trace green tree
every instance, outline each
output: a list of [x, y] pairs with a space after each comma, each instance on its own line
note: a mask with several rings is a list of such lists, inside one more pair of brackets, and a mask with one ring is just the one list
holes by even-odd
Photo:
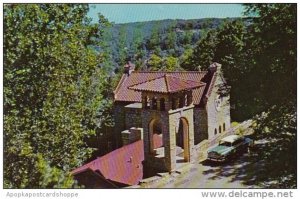
[[162, 58], [156, 55], [157, 54], [152, 54], [152, 55], [147, 62], [147, 66], [149, 70], [153, 71], [157, 71], [161, 69], [162, 67]]
[[208, 67], [213, 61], [215, 54], [216, 45], [217, 41], [216, 32], [215, 30], [212, 30], [207, 33], [207, 35], [202, 38], [197, 44], [195, 48], [193, 49], [193, 53], [182, 63], [182, 67], [187, 70], [195, 70], [204, 69]]
[[190, 68], [190, 67], [192, 63], [191, 64], [191, 60], [192, 62], [191, 57], [193, 53], [193, 49], [190, 47], [188, 48], [187, 48], [181, 56], [180, 59], [180, 65], [181, 67], [186, 69]]
[[179, 65], [178, 58], [172, 57], [173, 56], [170, 56], [166, 57], [163, 61], [163, 65], [164, 71], [177, 71], [175, 70], [179, 69]]
[[160, 46], [160, 26], [159, 22], [154, 22], [152, 29], [152, 31], [149, 39], [147, 44], [147, 48], [150, 50], [154, 50], [155, 48]]
[[183, 44], [186, 45], [190, 45], [192, 42], [193, 31], [185, 31], [184, 33], [183, 40]]
[[[217, 62], [222, 63], [222, 70], [225, 78], [227, 82], [231, 87], [230, 93], [231, 103], [235, 108], [231, 112], [232, 117], [236, 120], [243, 120], [252, 116], [257, 113], [257, 107], [256, 103], [251, 96], [253, 94], [245, 91], [250, 87], [251, 87], [251, 83], [247, 81], [250, 76], [249, 71], [247, 51], [246, 49], [249, 48], [247, 41], [247, 30], [243, 20], [237, 20], [230, 22], [226, 22], [218, 29], [216, 34], [217, 42], [215, 46], [215, 52], [213, 60]], [[247, 104], [247, 108], [252, 106], [252, 108], [245, 111], [245, 104]], [[246, 103], [244, 102], [249, 101]]]
[[[189, 58], [185, 58], [182, 66], [189, 70], [195, 70], [197, 65], [208, 66], [213, 61], [220, 62], [226, 79], [232, 88], [230, 94], [231, 98], [230, 103], [235, 109], [231, 111], [233, 119], [243, 120], [254, 117], [255, 129], [254, 139], [263, 139], [269, 143], [258, 146], [258, 156], [253, 156], [253, 161], [261, 161], [260, 168], [253, 173], [247, 173], [246, 179], [254, 179], [255, 183], [265, 187], [274, 188], [291, 188], [296, 187], [297, 166], [296, 161], [296, 97], [296, 85], [297, 80], [296, 75], [297, 64], [296, 59], [297, 50], [296, 46], [297, 32], [297, 8], [296, 4], [246, 4], [246, 15], [252, 16], [251, 21], [245, 26], [245, 21], [235, 21], [226, 23], [215, 31], [209, 31], [207, 35], [201, 39], [193, 51]], [[236, 173], [245, 173], [244, 167], [242, 171], [236, 171]]]
[[[249, 30], [251, 37], [249, 41], [248, 59], [250, 71], [248, 82], [251, 81], [253, 86], [248, 89], [259, 108], [257, 111], [263, 111], [266, 113], [256, 119], [257, 126], [255, 130], [257, 139], [264, 139], [269, 142], [259, 154], [259, 157], [267, 163], [263, 167], [268, 178], [263, 179], [267, 187], [278, 188], [295, 188], [297, 184], [296, 182], [297, 176], [297, 161], [296, 157], [297, 149], [296, 136], [297, 130], [296, 119], [297, 79], [296, 75], [297, 65], [297, 50], [296, 46], [297, 36], [297, 4], [251, 4], [246, 6], [247, 14], [254, 16], [253, 23]], [[268, 183], [271, 181], [275, 182], [275, 184]]]
[[142, 25], [143, 24], [139, 25], [134, 29], [133, 34], [133, 41], [132, 48], [134, 53], [134, 57], [136, 58], [140, 58], [143, 57], [141, 50], [142, 50], [142, 44], [144, 37], [143, 39], [142, 32]]
[[164, 42], [165, 42], [166, 49], [174, 49], [176, 45], [176, 39], [177, 39], [175, 30], [174, 29], [170, 31], [167, 33], [167, 34], [166, 38]]
[[[253, 18], [254, 22], [251, 31], [252, 38], [251, 39], [251, 52], [250, 56], [254, 71], [257, 70], [259, 71], [257, 78], [261, 86], [259, 87], [261, 95], [259, 96], [261, 103], [267, 106], [271, 106], [280, 103], [288, 98], [295, 97], [296, 95], [296, 56], [297, 30], [296, 32], [297, 22], [296, 18], [297, 12], [295, 4], [251, 4], [246, 6], [247, 14], [260, 16]], [[271, 76], [275, 78], [265, 78]], [[276, 88], [276, 92], [274, 92], [274, 88]]]
[[[94, 87], [92, 75], [103, 77], [98, 81], [105, 81], [105, 71], [95, 69], [102, 61], [102, 56], [92, 48], [96, 45], [102, 45], [98, 43], [102, 33], [102, 27], [106, 27], [107, 21], [101, 16], [98, 24], [90, 25], [90, 19], [86, 17], [88, 10], [88, 5], [82, 4], [6, 4], [4, 8], [4, 141], [4, 184], [6, 188], [30, 188], [69, 187], [73, 185], [69, 177], [69, 171], [82, 164], [89, 156], [92, 150], [85, 145], [84, 138], [94, 134], [95, 123], [94, 119], [99, 105], [103, 98], [101, 86]], [[66, 179], [62, 183], [60, 179]]]
[[122, 66], [126, 63], [126, 61], [128, 54], [127, 44], [126, 40], [127, 36], [127, 30], [126, 32], [127, 27], [125, 25], [121, 25], [121, 27], [119, 31], [118, 41], [118, 45], [119, 57], [118, 64]]

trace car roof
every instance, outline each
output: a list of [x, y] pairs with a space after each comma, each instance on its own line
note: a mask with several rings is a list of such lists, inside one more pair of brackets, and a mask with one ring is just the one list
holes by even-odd
[[239, 139], [240, 138], [242, 137], [238, 135], [229, 135], [231, 136], [227, 136], [221, 139], [221, 141], [230, 142], [231, 143]]

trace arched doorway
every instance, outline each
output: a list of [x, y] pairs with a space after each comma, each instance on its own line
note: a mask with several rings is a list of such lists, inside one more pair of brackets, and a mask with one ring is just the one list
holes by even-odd
[[164, 156], [164, 147], [163, 136], [162, 125], [160, 121], [155, 119], [152, 119], [149, 125], [149, 134], [150, 148], [150, 152], [155, 155], [158, 156]]
[[176, 154], [178, 161], [179, 162], [183, 160], [184, 162], [188, 162], [190, 161], [189, 156], [190, 151], [189, 150], [189, 128], [188, 121], [184, 118], [180, 118], [179, 121], [178, 131], [176, 133]]

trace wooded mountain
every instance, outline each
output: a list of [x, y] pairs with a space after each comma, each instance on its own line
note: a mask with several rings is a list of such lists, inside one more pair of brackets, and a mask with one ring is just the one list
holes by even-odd
[[[108, 58], [113, 69], [116, 73], [119, 67], [124, 65], [129, 59], [136, 64], [137, 68], [146, 67], [145, 60], [151, 59], [151, 56], [155, 55], [161, 58], [172, 57], [181, 63], [184, 58], [184, 53], [189, 52], [203, 36], [207, 34], [208, 31], [219, 27], [226, 22], [237, 20], [239, 18], [208, 18], [206, 19], [195, 19], [185, 20], [181, 19], [173, 20], [169, 19], [165, 20], [142, 22], [119, 24], [111, 24], [111, 27], [107, 28], [103, 36], [106, 45], [103, 49], [96, 48], [109, 54]], [[242, 19], [247, 23], [251, 22], [249, 18]]]

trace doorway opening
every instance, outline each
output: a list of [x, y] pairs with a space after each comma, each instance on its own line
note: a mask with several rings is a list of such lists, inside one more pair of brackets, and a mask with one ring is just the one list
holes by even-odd
[[151, 121], [149, 127], [150, 145], [150, 149], [151, 153], [155, 155], [155, 157], [163, 157], [165, 156], [164, 147], [163, 134], [161, 121], [155, 119]]
[[179, 121], [178, 129], [176, 133], [176, 162], [188, 162], [190, 161], [189, 156], [190, 151], [189, 150], [189, 134], [188, 121], [184, 118], [180, 118]]

